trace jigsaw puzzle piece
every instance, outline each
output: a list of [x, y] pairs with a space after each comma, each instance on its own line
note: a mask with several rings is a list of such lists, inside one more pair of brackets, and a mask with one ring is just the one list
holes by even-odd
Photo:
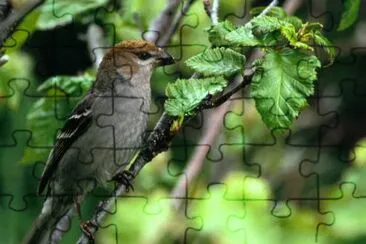
[[[125, 197], [117, 202], [116, 208], [119, 210], [113, 215], [111, 215], [103, 225], [98, 233], [97, 238], [104, 241], [108, 240], [108, 243], [119, 243], [120, 239], [125, 243], [147, 243], [167, 243], [176, 241], [180, 242], [184, 241], [184, 236], [187, 226], [192, 226], [199, 229], [200, 223], [197, 219], [187, 219], [175, 213], [172, 207], [172, 201], [175, 199], [163, 198], [168, 194], [161, 191], [157, 190], [150, 194], [148, 198], [142, 197]], [[129, 226], [133, 228], [124, 229], [122, 226]]]
[[365, 241], [365, 230], [362, 228], [365, 224], [366, 219], [362, 210], [366, 202], [366, 195], [359, 195], [358, 185], [353, 182], [344, 181], [337, 187], [333, 187], [326, 198], [321, 199], [321, 207], [333, 213], [335, 217], [335, 223], [329, 226], [324, 226], [318, 230], [320, 233], [327, 234], [335, 237], [338, 241], [342, 241], [345, 243], [354, 243], [358, 242], [361, 243]]
[[226, 226], [231, 216], [244, 215], [245, 211], [243, 201], [232, 197], [237, 195], [228, 192], [228, 188], [223, 184], [218, 184], [214, 185], [210, 185], [207, 190], [207, 193], [198, 194], [200, 198], [192, 198], [187, 200], [186, 216], [189, 218], [200, 218], [202, 222], [201, 228], [195, 229], [190, 228], [186, 230], [186, 239], [188, 243], [192, 243], [195, 240], [200, 240], [206, 243], [211, 243], [215, 240], [219, 240], [223, 243], [235, 243], [243, 237], [243, 236], [232, 231]]
[[[34, 209], [29, 210], [28, 207], [30, 204], [34, 205], [37, 201], [37, 197], [34, 190], [38, 184], [38, 179], [34, 176], [37, 172], [33, 169], [33, 165], [28, 165], [20, 164], [19, 161], [21, 159], [23, 150], [29, 146], [29, 142], [31, 135], [31, 131], [14, 131], [10, 137], [4, 137], [1, 141], [0, 148], [2, 148], [1, 157], [8, 159], [1, 164], [3, 172], [9, 172], [4, 175], [0, 196], [1, 195], [2, 214], [15, 214], [21, 212], [25, 214], [34, 213]], [[27, 182], [26, 186], [22, 183]], [[8, 163], [10, 162], [19, 162], [17, 163]]]

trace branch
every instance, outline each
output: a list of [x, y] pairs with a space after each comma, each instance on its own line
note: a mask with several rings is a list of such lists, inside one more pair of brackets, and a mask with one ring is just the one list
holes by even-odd
[[211, 17], [212, 23], [213, 25], [217, 25], [219, 21], [218, 15], [219, 7], [219, 0], [213, 0], [213, 4], [211, 13]]
[[184, 1], [182, 0], [171, 0], [166, 7], [161, 13], [152, 23], [149, 28], [149, 29], [144, 38], [145, 39], [152, 42], [157, 43], [159, 42], [162, 37], [159, 35], [162, 33], [166, 33], [161, 30], [165, 30], [169, 28], [180, 3]]
[[[36, 0], [21, 8], [23, 9], [17, 10], [11, 9], [9, 4], [1, 4], [0, 9], [0, 21], [1, 19], [0, 28], [0, 49], [4, 47], [5, 41], [13, 34], [17, 27], [25, 17], [28, 14], [37, 7], [45, 1], [43, 0]], [[3, 50], [1, 51], [0, 52], [0, 67], [5, 64], [8, 60], [8, 56], [3, 54], [5, 54]]]
[[44, 2], [46, 0], [36, 0], [32, 1], [31, 2], [19, 10], [13, 10], [15, 9], [10, 10], [9, 14], [0, 24], [0, 47], [4, 47], [3, 46], [7, 38], [11, 36], [14, 32], [16, 28], [25, 17], [27, 15], [33, 10]]
[[278, 0], [273, 0], [261, 13], [258, 17], [261, 17], [267, 15], [272, 8], [278, 5]]

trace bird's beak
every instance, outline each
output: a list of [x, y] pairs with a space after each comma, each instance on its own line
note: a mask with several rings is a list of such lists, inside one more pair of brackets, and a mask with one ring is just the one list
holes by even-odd
[[159, 60], [160, 62], [159, 61], [159, 66], [162, 66], [174, 64], [175, 62], [174, 58], [169, 54], [166, 52], [164, 50]]

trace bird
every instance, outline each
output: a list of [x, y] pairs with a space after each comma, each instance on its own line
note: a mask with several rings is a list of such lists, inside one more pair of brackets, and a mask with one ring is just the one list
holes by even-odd
[[[92, 87], [75, 107], [57, 135], [54, 146], [49, 155], [39, 183], [38, 194], [45, 192], [45, 198], [42, 209], [24, 240], [23, 244], [30, 244], [51, 243], [52, 232], [61, 218], [76, 207], [80, 218], [80, 201], [98, 185], [104, 186], [109, 182], [115, 180], [125, 184], [129, 183], [124, 171], [120, 173], [142, 146], [144, 134], [147, 128], [149, 108], [151, 104], [151, 91], [150, 80], [153, 72], [157, 67], [173, 64], [175, 59], [163, 49], [148, 41], [142, 40], [127, 40], [119, 43], [106, 52], [100, 64]], [[81, 220], [81, 227], [83, 232], [94, 238], [89, 232], [86, 224]]]

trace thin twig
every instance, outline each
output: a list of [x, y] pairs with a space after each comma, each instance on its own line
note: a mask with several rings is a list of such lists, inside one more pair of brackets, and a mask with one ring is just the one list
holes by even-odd
[[204, 9], [208, 17], [211, 18], [211, 12], [212, 8], [211, 5], [210, 0], [203, 0], [203, 3]]
[[[17, 27], [25, 17], [27, 15], [33, 10], [44, 2], [44, 0], [36, 0], [26, 3], [28, 4], [21, 9], [19, 10], [15, 10], [8, 7], [11, 5], [5, 4], [1, 4], [1, 10], [0, 35], [0, 49], [4, 47], [5, 41], [13, 34]], [[0, 66], [4, 65], [8, 60], [8, 56], [4, 56], [4, 52], [0, 50]]]
[[267, 15], [270, 11], [271, 9], [278, 5], [278, 0], [273, 0], [261, 13], [258, 17], [261, 17]]
[[213, 0], [212, 10], [211, 13], [211, 17], [212, 25], [217, 25], [219, 21], [218, 15], [219, 9], [219, 0]]

